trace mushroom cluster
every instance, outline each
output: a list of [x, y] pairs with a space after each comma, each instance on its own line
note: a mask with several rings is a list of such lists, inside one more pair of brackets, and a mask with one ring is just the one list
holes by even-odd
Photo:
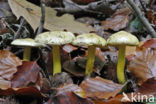
[[46, 45], [44, 44], [51, 45], [53, 49], [53, 75], [54, 75], [61, 72], [60, 50], [60, 45], [68, 44], [70, 43], [77, 46], [81, 46], [83, 45], [88, 46], [88, 59], [87, 61], [85, 74], [88, 76], [91, 76], [92, 71], [93, 72], [95, 53], [96, 47], [105, 47], [106, 45], [115, 46], [119, 49], [118, 61], [117, 68], [117, 76], [119, 83], [125, 83], [126, 79], [125, 78], [124, 70], [125, 64], [125, 47], [128, 45], [133, 46], [137, 46], [139, 43], [138, 39], [133, 35], [127, 32], [123, 31], [118, 32], [110, 36], [108, 40], [106, 42], [104, 38], [103, 38], [94, 33], [88, 33], [80, 35], [79, 34], [76, 38], [73, 33], [69, 32], [61, 31], [54, 31], [50, 32], [46, 32], [42, 33], [37, 36], [36, 36], [35, 40], [29, 38], [25, 39], [18, 39], [14, 40], [11, 44], [13, 45], [24, 46], [24, 51], [23, 60], [28, 61], [30, 61], [30, 55], [31, 47], [42, 47]]

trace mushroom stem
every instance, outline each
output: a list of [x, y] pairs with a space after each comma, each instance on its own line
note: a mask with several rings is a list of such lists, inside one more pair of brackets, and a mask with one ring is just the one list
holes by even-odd
[[86, 71], [85, 74], [89, 76], [91, 76], [91, 74], [93, 70], [94, 63], [95, 55], [95, 46], [88, 46], [88, 58], [86, 67]]
[[117, 71], [117, 76], [119, 83], [123, 84], [124, 82], [125, 84], [125, 77], [124, 73], [125, 61], [125, 46], [119, 46], [119, 53], [118, 58]]
[[54, 45], [52, 46], [53, 48], [53, 75], [55, 75], [57, 73], [61, 73], [61, 67], [60, 54], [60, 47], [58, 45]]
[[31, 47], [26, 46], [24, 47], [23, 60], [26, 61], [30, 61], [31, 53]]

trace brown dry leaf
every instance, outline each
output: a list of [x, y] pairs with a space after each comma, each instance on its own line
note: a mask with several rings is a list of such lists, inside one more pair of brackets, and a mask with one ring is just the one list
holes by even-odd
[[19, 66], [18, 68], [18, 72], [14, 74], [14, 75], [11, 81], [11, 87], [14, 88], [19, 88], [28, 86], [31, 82], [32, 85], [32, 83], [36, 83], [36, 82], [39, 77], [39, 71], [42, 69], [36, 64], [38, 63], [34, 62], [23, 61], [23, 62], [22, 66]]
[[150, 22], [154, 22], [153, 23], [156, 27], [156, 15], [155, 17], [156, 12], [154, 12], [150, 10], [148, 11], [147, 12], [147, 17]]
[[[118, 95], [108, 100], [97, 100], [99, 99], [94, 100], [94, 103], [97, 104], [132, 104], [127, 102], [127, 101], [122, 102], [121, 100], [124, 96], [121, 94]], [[127, 94], [128, 98], [130, 95], [131, 94]]]
[[[41, 91], [42, 86], [43, 88], [42, 84], [43, 86], [42, 82], [43, 84], [42, 76], [37, 72], [38, 68], [37, 63], [35, 66], [35, 62], [23, 62], [25, 63], [23, 67], [21, 65], [18, 69], [18, 72], [15, 74], [14, 75], [12, 81], [8, 81], [10, 84], [10, 86], [4, 89], [0, 88], [0, 95], [10, 96], [15, 95], [19, 95], [35, 97], [45, 97], [45, 96]], [[32, 64], [34, 65], [31, 65]], [[26, 66], [27, 65], [29, 66]]]
[[[74, 17], [68, 14], [62, 15], [64, 16], [58, 17], [56, 15], [56, 11], [51, 8], [47, 7], [45, 8], [46, 10], [45, 17], [45, 21], [44, 28], [52, 31], [57, 30], [65, 30], [70, 31], [74, 33], [89, 33], [90, 31], [94, 31], [94, 29], [82, 23], [76, 22], [74, 19]], [[23, 16], [32, 27], [34, 30], [35, 31], [39, 25], [40, 23], [41, 11], [40, 7], [37, 6], [33, 4], [28, 2], [25, 0], [8, 0], [9, 4], [13, 12], [16, 16], [18, 19], [21, 16]]]
[[78, 48], [73, 46], [69, 44], [67, 44], [62, 47], [62, 48], [65, 52], [69, 53], [73, 51], [78, 49]]
[[51, 103], [58, 104], [79, 104], [77, 103], [82, 104], [93, 104], [93, 102], [87, 98], [86, 97], [84, 91], [79, 87], [77, 86], [79, 85], [69, 84], [67, 85], [62, 86], [58, 88], [57, 87], [57, 92], [56, 96], [50, 98], [48, 102], [44, 103], [47, 104], [53, 104]]
[[[143, 83], [140, 87], [136, 92], [126, 93], [125, 93], [129, 99], [129, 101], [125, 99], [123, 100], [124, 97], [123, 94], [120, 94], [114, 97], [109, 99], [110, 100], [102, 100], [98, 99], [94, 100], [94, 103], [97, 104], [124, 104], [122, 103], [127, 104], [131, 104], [131, 102], [135, 102], [135, 100], [138, 101], [138, 102], [143, 100], [143, 98], [145, 102], [147, 100], [145, 96], [147, 96], [147, 98], [156, 97], [156, 78], [151, 78], [149, 79]], [[142, 97], [143, 96], [145, 97]]]
[[133, 73], [135, 76], [136, 77], [137, 77], [139, 84], [140, 84], [150, 78], [155, 77], [156, 77], [156, 48], [153, 47], [155, 47], [154, 45], [156, 42], [156, 40], [153, 39], [146, 41], [144, 44], [138, 47], [137, 46], [136, 52], [132, 55], [128, 57], [129, 63], [128, 67], [127, 65], [129, 71]]
[[65, 62], [64, 61], [63, 67], [66, 71], [74, 75], [75, 76], [80, 77], [84, 77], [85, 75], [85, 70], [77, 65], [76, 64], [74, 60], [70, 60]]
[[[151, 98], [151, 96], [156, 97], [156, 88], [155, 90], [156, 86], [156, 78], [151, 78], [149, 79], [143, 83], [140, 87], [136, 92], [126, 93], [125, 93], [129, 99], [131, 101], [125, 100], [127, 99], [123, 100], [124, 104], [126, 103], [127, 104], [132, 104], [129, 102], [135, 102], [135, 100], [139, 102], [139, 101], [141, 102], [144, 98], [145, 103], [147, 99], [146, 100], [146, 96], [147, 98]], [[122, 98], [124, 98], [123, 94], [120, 94], [112, 98], [108, 101], [107, 102], [105, 101], [101, 101], [99, 100], [93, 102], [98, 102], [95, 104], [122, 104], [121, 102]], [[145, 97], [142, 97], [143, 96]]]
[[23, 65], [22, 64], [22, 60], [21, 60], [12, 53], [7, 50], [0, 50], [0, 83], [1, 81], [0, 86], [1, 89], [5, 89], [9, 88], [11, 84], [10, 81], [13, 76], [13, 74], [17, 72], [17, 66]]
[[99, 99], [103, 100], [107, 100], [112, 97], [114, 97], [120, 92], [123, 87], [123, 85], [120, 85], [113, 82], [109, 80], [103, 79], [99, 77], [95, 77], [97, 78], [89, 78], [83, 81], [80, 85], [80, 86], [85, 92], [87, 97], [91, 98], [95, 100], [99, 100]]
[[57, 88], [57, 95], [67, 92], [71, 92], [71, 91], [80, 97], [85, 98], [86, 98], [85, 92], [77, 85], [73, 84], [66, 84], [68, 85], [59, 86], [61, 87]]
[[156, 77], [152, 77], [154, 78], [151, 78], [146, 81], [142, 84], [138, 90], [139, 91], [134, 92], [137, 93], [135, 94], [140, 93], [140, 95], [152, 95], [156, 97]]
[[62, 85], [67, 84], [73, 84], [73, 81], [69, 74], [65, 72], [61, 72], [63, 73], [58, 73], [53, 76], [51, 82], [51, 87], [53, 88], [57, 88]]
[[0, 95], [7, 96], [20, 95], [26, 96], [37, 97], [44, 97], [45, 95], [40, 92], [36, 87], [32, 86], [28, 87], [27, 87], [19, 89], [11, 88], [4, 90], [0, 89]]
[[143, 46], [148, 48], [152, 48], [156, 49], [156, 38], [152, 38], [152, 39], [146, 41], [143, 45]]
[[101, 59], [101, 60], [105, 62], [106, 61], [105, 56], [103, 50], [102, 52], [100, 48], [96, 48], [96, 52], [95, 55]]
[[107, 19], [107, 20], [102, 22], [102, 25], [105, 31], [106, 30], [111, 29], [115, 31], [119, 31], [121, 29], [125, 28], [127, 25], [129, 21], [128, 18], [129, 20], [129, 15], [131, 12], [129, 8], [126, 8], [122, 9], [114, 13], [111, 18]]
[[130, 55], [134, 53], [136, 49], [136, 46], [126, 46], [126, 51], [125, 55], [128, 56], [126, 55]]

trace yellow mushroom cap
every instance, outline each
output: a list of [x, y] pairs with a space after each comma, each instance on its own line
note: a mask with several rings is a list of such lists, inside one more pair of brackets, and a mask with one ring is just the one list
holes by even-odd
[[23, 46], [36, 47], [44, 47], [46, 45], [44, 44], [35, 42], [35, 40], [30, 38], [26, 38], [24, 39], [17, 39], [13, 41], [12, 41], [11, 45]]
[[113, 34], [108, 38], [107, 43], [108, 45], [117, 46], [126, 45], [135, 46], [139, 45], [139, 40], [137, 39], [138, 38], [133, 35], [129, 33], [124, 31], [119, 31], [121, 32], [118, 32], [114, 34]]
[[91, 46], [91, 45], [98, 46], [105, 46], [106, 44], [106, 43], [105, 39], [101, 37], [94, 33], [86, 33], [88, 34], [83, 34], [76, 37], [74, 41], [71, 43], [74, 45], [80, 46], [84, 45]]
[[65, 44], [70, 43], [74, 40], [75, 37], [73, 33], [69, 32], [61, 31], [54, 31], [50, 32], [46, 32], [42, 33], [37, 36], [36, 35], [35, 41], [41, 43], [52, 45], [61, 45]]

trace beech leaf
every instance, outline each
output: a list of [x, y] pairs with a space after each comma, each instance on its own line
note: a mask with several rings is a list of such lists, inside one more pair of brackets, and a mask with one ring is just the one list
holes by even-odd
[[102, 22], [102, 27], [103, 25], [104, 30], [113, 29], [111, 30], [117, 31], [126, 27], [129, 21], [128, 22], [130, 11], [131, 10], [127, 8], [123, 8], [125, 9], [120, 9], [122, 10], [118, 11], [112, 15], [112, 17], [107, 19], [107, 20]]
[[155, 47], [156, 39], [151, 39], [149, 40], [148, 40], [142, 45], [138, 47], [137, 48], [134, 54], [133, 54], [129, 56], [127, 56], [128, 60], [129, 60], [128, 69], [131, 73], [133, 73], [138, 80], [139, 84], [143, 84], [141, 83], [143, 82], [150, 78], [155, 77], [156, 77], [156, 49]]
[[[81, 23], [75, 21], [73, 16], [68, 14], [63, 15], [59, 17], [56, 16], [56, 11], [49, 7], [46, 7], [45, 10], [45, 21], [44, 28], [52, 31], [57, 30], [66, 30], [70, 31], [74, 33], [90, 33], [88, 32], [93, 31], [95, 30], [91, 27], [89, 27], [85, 24]], [[41, 10], [41, 8], [25, 0], [10, 0], [8, 1], [13, 13], [14, 13], [17, 18], [21, 17], [21, 16], [25, 18], [27, 22], [31, 25], [34, 30], [35, 31], [40, 24]]]

